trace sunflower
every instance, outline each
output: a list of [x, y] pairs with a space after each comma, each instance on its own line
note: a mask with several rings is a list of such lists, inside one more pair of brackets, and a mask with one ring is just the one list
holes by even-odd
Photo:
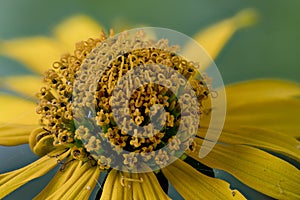
[[[212, 109], [219, 109], [210, 105], [213, 96], [209, 88], [207, 77], [203, 77], [195, 71], [196, 65], [173, 52], [174, 47], [168, 45], [164, 39], [154, 48], [141, 48], [122, 54], [115, 59], [106, 51], [105, 47], [124, 42], [122, 35], [110, 43], [106, 43], [113, 34], [108, 35], [102, 32], [103, 28], [86, 16], [76, 16], [68, 19], [55, 28], [53, 38], [39, 37], [21, 39], [3, 42], [0, 48], [2, 54], [18, 60], [27, 66], [37, 74], [43, 73], [43, 83], [37, 75], [1, 78], [2, 87], [14, 92], [15, 96], [6, 94], [0, 95], [0, 144], [6, 146], [14, 146], [28, 143], [32, 151], [41, 158], [23, 168], [0, 174], [0, 198], [3, 198], [26, 183], [42, 176], [58, 165], [59, 170], [45, 188], [34, 199], [88, 199], [98, 182], [98, 178], [101, 173], [107, 173], [99, 199], [169, 199], [167, 194], [169, 181], [184, 199], [244, 199], [248, 196], [235, 189], [231, 189], [229, 183], [214, 177], [211, 168], [227, 171], [249, 187], [276, 199], [299, 199], [300, 172], [297, 168], [300, 158], [300, 150], [298, 118], [300, 111], [300, 102], [297, 97], [300, 93], [300, 85], [293, 83], [276, 80], [256, 80], [226, 86], [227, 98], [227, 110], [225, 124], [218, 141], [208, 155], [200, 158], [199, 153], [202, 148], [209, 149], [205, 136], [211, 122]], [[116, 86], [116, 82], [139, 63], [157, 63], [161, 61], [170, 68], [180, 72], [190, 83], [195, 93], [201, 118], [200, 126], [194, 135], [181, 138], [176, 134], [182, 122], [188, 130], [191, 125], [184, 120], [184, 106], [189, 107], [188, 102], [180, 104], [180, 100], [169, 90], [157, 84], [151, 84], [137, 89], [129, 99], [130, 110], [129, 117], [136, 124], [142, 126], [149, 124], [149, 115], [159, 115], [159, 108], [152, 109], [155, 103], [163, 105], [166, 111], [166, 124], [162, 131], [151, 135], [151, 131], [137, 132], [129, 126], [117, 127], [117, 116], [112, 114], [111, 101], [117, 103], [117, 110], [122, 109], [122, 89], [116, 99], [108, 98]], [[236, 30], [253, 23], [253, 11], [245, 10], [235, 16], [220, 22], [197, 34], [195, 37], [214, 59]], [[109, 69], [103, 71], [101, 78], [96, 84], [91, 83], [89, 77], [94, 77], [95, 71], [90, 69], [98, 55], [106, 56], [111, 62]], [[147, 47], [147, 41], [142, 42], [138, 36], [131, 45], [141, 44]], [[141, 158], [145, 161], [140, 167], [143, 171], [134, 172]], [[166, 143], [171, 148], [171, 153], [163, 150]], [[94, 110], [89, 110], [90, 104], [96, 105]], [[60, 52], [74, 52], [61, 56]], [[205, 174], [203, 168], [210, 172]], [[79, 72], [80, 67], [86, 70]], [[81, 42], [85, 38], [91, 39]], [[183, 148], [184, 152], [177, 151]], [[138, 158], [135, 153], [142, 156]], [[128, 153], [123, 153], [124, 148]]]

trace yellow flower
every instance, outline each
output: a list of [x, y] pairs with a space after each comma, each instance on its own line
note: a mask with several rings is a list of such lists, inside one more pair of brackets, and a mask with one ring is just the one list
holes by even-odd
[[[0, 50], [2, 54], [18, 60], [38, 74], [46, 71], [59, 56], [61, 52], [72, 52], [73, 44], [87, 38], [98, 38], [78, 43], [73, 56], [63, 55], [60, 61], [53, 64], [55, 70], [48, 70], [44, 77], [47, 87], [44, 87], [38, 75], [32, 75], [2, 78], [0, 82], [2, 86], [19, 94], [19, 96], [1, 94], [0, 99], [0, 145], [11, 146], [29, 143], [33, 152], [42, 158], [22, 168], [0, 175], [0, 198], [4, 197], [28, 182], [45, 174], [59, 164], [61, 168], [45, 188], [34, 199], [88, 199], [96, 184], [100, 173], [109, 169], [104, 186], [101, 199], [170, 199], [161, 187], [157, 176], [165, 177], [185, 199], [244, 199], [247, 195], [231, 189], [225, 181], [202, 174], [192, 163], [201, 163], [215, 169], [220, 169], [228, 172], [247, 185], [262, 193], [277, 199], [299, 199], [300, 172], [295, 166], [276, 156], [280, 154], [299, 162], [300, 158], [300, 141], [300, 128], [298, 124], [300, 109], [300, 85], [288, 82], [275, 80], [256, 80], [227, 86], [227, 106], [226, 121], [218, 143], [206, 157], [200, 159], [198, 155], [210, 121], [210, 112], [205, 112], [195, 139], [188, 150], [181, 157], [171, 164], [155, 172], [133, 173], [111, 168], [115, 160], [107, 154], [101, 154], [97, 160], [90, 152], [102, 150], [103, 138], [90, 137], [90, 125], [83, 124], [75, 130], [69, 127], [74, 127], [69, 98], [73, 88], [67, 84], [61, 84], [62, 79], [58, 75], [64, 75], [65, 80], [73, 80], [77, 68], [96, 45], [106, 39], [105, 34], [100, 35], [102, 27], [86, 16], [75, 16], [65, 21], [55, 28], [53, 38], [37, 37], [13, 40], [1, 43]], [[135, 151], [140, 151], [147, 161], [153, 159], [152, 150], [159, 148], [164, 139], [173, 141], [172, 148], [177, 150], [182, 142], [175, 136], [166, 137], [163, 132], [147, 139], [138, 137], [140, 133], [134, 133], [133, 138], [110, 124], [113, 124], [111, 113], [103, 111], [109, 110], [109, 99], [100, 99], [100, 94], [97, 104], [102, 110], [97, 113], [97, 126], [106, 127], [105, 139], [113, 144], [116, 155], [124, 148], [130, 148]], [[202, 44], [214, 59], [236, 30], [252, 23], [253, 12], [247, 10], [214, 25], [196, 35], [195, 39]], [[172, 110], [177, 108], [165, 95], [156, 98], [143, 99], [146, 113], [150, 112], [151, 101], [158, 101]], [[124, 159], [124, 164], [133, 168], [138, 159], [132, 151], [130, 154], [120, 154]], [[133, 109], [132, 116], [138, 125], [146, 122], [146, 118], [140, 110]], [[166, 162], [170, 156], [162, 149], [154, 160], [159, 164]], [[169, 127], [176, 126], [176, 116], [169, 112], [167, 116]], [[206, 89], [203, 85], [200, 101], [204, 107], [210, 105], [205, 96]], [[108, 84], [102, 84], [99, 92], [110, 92]], [[120, 61], [116, 61], [115, 66], [123, 64], [128, 57], [123, 56]], [[141, 106], [139, 101], [132, 101], [135, 108]], [[109, 73], [106, 82], [115, 81]], [[134, 99], [141, 99], [140, 93], [136, 93]], [[37, 107], [35, 92], [39, 91]], [[74, 73], [63, 73], [67, 70], [74, 69]], [[84, 139], [88, 139], [87, 147], [83, 145]], [[153, 91], [149, 86], [145, 91]], [[83, 75], [80, 80], [87, 80]]]

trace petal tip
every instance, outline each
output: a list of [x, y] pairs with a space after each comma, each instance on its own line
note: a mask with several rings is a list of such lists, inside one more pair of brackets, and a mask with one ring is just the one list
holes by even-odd
[[234, 17], [236, 23], [239, 28], [242, 28], [252, 26], [258, 22], [259, 18], [259, 12], [252, 8], [247, 8], [237, 13]]

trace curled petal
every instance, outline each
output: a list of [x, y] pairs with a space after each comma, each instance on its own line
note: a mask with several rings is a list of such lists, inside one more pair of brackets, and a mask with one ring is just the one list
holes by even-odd
[[47, 135], [47, 132], [42, 128], [41, 127], [34, 129], [31, 133], [29, 139], [29, 144], [31, 149], [35, 154], [39, 156], [43, 156], [50, 152], [55, 148], [53, 144], [54, 140], [53, 135]]

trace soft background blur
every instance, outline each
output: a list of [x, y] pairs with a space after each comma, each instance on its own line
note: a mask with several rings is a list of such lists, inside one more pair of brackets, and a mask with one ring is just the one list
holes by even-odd
[[[253, 27], [239, 31], [229, 43], [216, 61], [226, 84], [227, 83], [251, 78], [266, 77], [273, 77], [290, 79], [300, 81], [299, 75], [300, 69], [297, 65], [299, 61], [300, 43], [300, 27], [299, 23], [300, 13], [299, 14], [300, 1], [294, 0], [269, 0], [265, 1], [257, 0], [248, 1], [232, 0], [228, 1], [222, 0], [212, 0], [208, 1], [200, 0], [187, 0], [183, 1], [175, 0], [167, 0], [163, 1], [155, 0], [144, 1], [138, 0], [117, 1], [113, 0], [80, 0], [66, 0], [62, 1], [54, 0], [50, 1], [24, 0], [5, 1], [1, 0], [0, 6], [0, 39], [8, 39], [18, 37], [43, 34], [51, 35], [51, 28], [60, 21], [66, 17], [78, 13], [82, 13], [87, 14], [93, 17], [106, 27], [110, 28], [114, 25], [122, 26], [122, 24], [127, 25], [143, 24], [173, 29], [191, 36], [203, 27], [226, 17], [231, 16], [243, 8], [252, 7], [257, 9], [261, 16], [260, 23]], [[22, 73], [19, 64], [7, 59], [0, 57], [0, 74], [11, 74]]]
[[[238, 31], [226, 46], [219, 57], [215, 61], [223, 77], [225, 84], [248, 79], [268, 77], [300, 81], [299, 55], [300, 51], [300, 27], [299, 23], [300, 15], [299, 11], [300, 1], [294, 0], [272, 0], [267, 1], [255, 0], [249, 1], [233, 0], [229, 1], [221, 0], [206, 1], [202, 0], [188, 0], [182, 1], [176, 0], [151, 0], [147, 1], [135, 0], [120, 1], [110, 0], [80, 0], [66, 0], [62, 1], [54, 0], [50, 1], [24, 0], [5, 1], [1, 0], [0, 7], [0, 41], [20, 37], [39, 35], [51, 35], [51, 29], [59, 22], [69, 16], [76, 14], [86, 14], [93, 17], [107, 28], [116, 27], [120, 29], [124, 26], [132, 26], [142, 24], [173, 29], [188, 35], [192, 36], [203, 27], [233, 15], [241, 9], [251, 7], [256, 9], [260, 14], [260, 21], [256, 26]], [[27, 146], [10, 149], [0, 147], [0, 172], [19, 167], [36, 159], [30, 152]], [[0, 76], [25, 74], [29, 72], [20, 64], [13, 60], [0, 56]], [[35, 181], [37, 182], [21, 189], [22, 199], [29, 199], [33, 188], [43, 187], [43, 181]], [[21, 197], [12, 195], [9, 199], [17, 199]], [[264, 199], [261, 195], [258, 199]]]

